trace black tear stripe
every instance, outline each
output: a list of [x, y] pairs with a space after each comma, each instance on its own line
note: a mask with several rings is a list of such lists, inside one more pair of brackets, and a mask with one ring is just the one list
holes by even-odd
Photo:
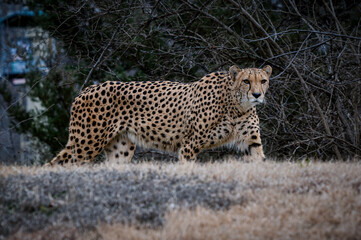
[[249, 96], [248, 98], [249, 94], [249, 91], [251, 91], [251, 81], [249, 80], [251, 75], [251, 74], [250, 72], [248, 78], [250, 85], [249, 83], [249, 88], [247, 92], [247, 99], [249, 102]]
[[[262, 82], [260, 88], [261, 91], [260, 91], [262, 94], [263, 96], [264, 92], [262, 86]], [[257, 73], [260, 77], [259, 79], [263, 79], [261, 77], [262, 77], [258, 71], [257, 72]], [[263, 80], [261, 80], [261, 81], [262, 81]]]
[[259, 143], [252, 143], [252, 144], [248, 146], [248, 150], [251, 154], [251, 149], [255, 147], [259, 147], [262, 145]]
[[[264, 95], [264, 90], [261, 82], [261, 87], [260, 87], [262, 95]], [[260, 79], [262, 79], [262, 77], [260, 73], [260, 72], [257, 71], [257, 72], [260, 77]], [[262, 81], [263, 80], [261, 80], [261, 81]]]
[[249, 74], [248, 79], [250, 83], [249, 86], [249, 90], [247, 92], [247, 98], [249, 101], [249, 97], [248, 96], [250, 95], [248, 94], [250, 90], [251, 91], [252, 86], [251, 85], [251, 81], [249, 80], [251, 75], [254, 73], [250, 71]]

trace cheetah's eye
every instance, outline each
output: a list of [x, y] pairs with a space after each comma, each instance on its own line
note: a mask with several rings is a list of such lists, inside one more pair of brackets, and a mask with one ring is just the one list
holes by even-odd
[[242, 81], [246, 84], [250, 84], [250, 81], [246, 79]]
[[261, 84], [264, 84], [268, 82], [266, 81], [268, 80], [264, 79], [262, 81], [261, 79]]

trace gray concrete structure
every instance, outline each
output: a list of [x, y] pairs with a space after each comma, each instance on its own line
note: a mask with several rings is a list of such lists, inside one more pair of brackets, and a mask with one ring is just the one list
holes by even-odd
[[10, 103], [0, 94], [0, 163], [11, 164], [11, 163], [24, 164], [30, 164], [37, 153], [31, 149], [31, 136], [27, 136], [16, 132], [7, 111], [13, 105], [19, 103], [28, 110], [41, 107], [38, 103], [31, 101], [26, 94], [28, 90], [26, 86], [26, 75], [30, 70], [37, 69], [47, 73], [47, 68], [45, 64], [45, 59], [49, 58], [49, 52], [55, 49], [54, 41], [50, 38], [48, 33], [35, 25], [33, 19], [36, 14], [25, 7], [17, 5], [4, 4], [0, 8], [0, 87], [7, 86], [9, 92], [13, 97]]

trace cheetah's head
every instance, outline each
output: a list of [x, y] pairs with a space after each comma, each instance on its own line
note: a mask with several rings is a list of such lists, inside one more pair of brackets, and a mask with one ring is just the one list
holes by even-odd
[[269, 86], [269, 79], [272, 72], [272, 68], [268, 65], [261, 69], [253, 68], [241, 69], [235, 65], [229, 68], [229, 74], [231, 78], [234, 82], [234, 87], [237, 99], [240, 104], [245, 107], [248, 108], [264, 102], [264, 96]]

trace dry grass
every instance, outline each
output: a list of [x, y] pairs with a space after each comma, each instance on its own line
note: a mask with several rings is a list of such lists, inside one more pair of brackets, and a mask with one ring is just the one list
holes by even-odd
[[332, 163], [312, 162], [293, 163], [287, 162], [245, 163], [233, 160], [224, 162], [203, 164], [193, 163], [180, 164], [176, 163], [150, 163], [90, 166], [85, 167], [51, 168], [27, 167], [0, 167], [0, 175], [4, 177], [21, 173], [25, 174], [36, 175], [51, 171], [60, 172], [73, 172], [96, 171], [100, 169], [114, 169], [120, 172], [138, 171], [145, 172], [154, 171], [174, 177], [187, 177], [198, 176], [200, 181], [225, 182], [234, 181], [238, 183], [233, 197], [245, 197], [245, 204], [233, 206], [226, 210], [213, 210], [200, 206], [193, 209], [183, 208], [179, 206], [171, 206], [166, 214], [164, 225], [155, 229], [142, 226], [117, 223], [107, 224], [101, 223], [91, 229], [83, 230], [69, 227], [65, 230], [56, 226], [46, 226], [40, 231], [29, 233], [20, 231], [9, 237], [15, 239], [42, 239], [53, 234], [56, 238], [97, 239], [361, 239], [361, 162], [336, 162]]

